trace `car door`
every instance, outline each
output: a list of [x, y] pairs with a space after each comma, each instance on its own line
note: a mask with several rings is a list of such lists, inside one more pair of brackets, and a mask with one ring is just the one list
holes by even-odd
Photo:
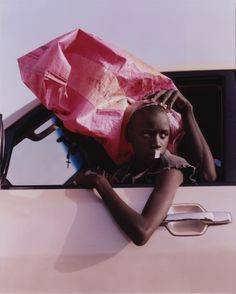
[[[198, 220], [185, 220], [173, 223], [175, 236], [164, 226], [159, 228], [145, 246], [139, 247], [130, 242], [117, 226], [104, 207], [100, 199], [91, 191], [80, 189], [24, 189], [12, 190], [0, 190], [0, 221], [1, 243], [0, 256], [1, 260], [0, 289], [2, 293], [10, 292], [15, 293], [50, 293], [54, 292], [67, 293], [216, 293], [234, 293], [236, 289], [235, 278], [236, 250], [235, 243], [235, 222], [220, 225], [210, 225], [204, 233], [200, 234], [202, 223]], [[228, 211], [234, 220], [236, 216], [235, 194], [236, 190], [235, 186], [206, 187], [180, 187], [170, 212], [187, 212], [190, 218], [193, 210], [196, 218], [197, 207], [203, 207], [208, 212], [227, 212], [225, 221], [230, 221]], [[140, 211], [150, 191], [148, 188], [118, 188], [117, 193], [134, 208]]]

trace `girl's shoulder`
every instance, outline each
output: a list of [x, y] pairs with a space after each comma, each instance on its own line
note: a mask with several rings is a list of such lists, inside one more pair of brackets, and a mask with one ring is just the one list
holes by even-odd
[[163, 168], [179, 168], [177, 169], [185, 168], [189, 166], [192, 166], [186, 159], [180, 156], [173, 154], [168, 150], [166, 150], [164, 154], [163, 154], [161, 158], [162, 162]]
[[194, 178], [193, 177], [195, 173], [196, 167], [195, 167], [189, 163], [186, 159], [180, 156], [170, 153], [170, 151], [166, 150], [166, 151], [161, 158], [162, 162], [162, 169], [165, 170], [173, 168], [178, 169], [182, 171], [184, 175], [184, 181], [187, 182], [195, 182]]

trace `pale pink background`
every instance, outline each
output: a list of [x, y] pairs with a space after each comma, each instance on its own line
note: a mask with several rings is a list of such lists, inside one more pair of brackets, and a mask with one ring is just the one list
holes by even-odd
[[160, 70], [210, 69], [229, 68], [235, 68], [235, 12], [236, 0], [147, 0], [59, 0], [39, 0], [0, 0], [0, 111], [6, 117], [28, 102], [34, 99], [32, 93], [25, 87], [21, 81], [16, 61], [17, 58], [58, 36], [79, 27], [119, 46], [126, 49], [139, 57], [149, 64], [156, 66]]

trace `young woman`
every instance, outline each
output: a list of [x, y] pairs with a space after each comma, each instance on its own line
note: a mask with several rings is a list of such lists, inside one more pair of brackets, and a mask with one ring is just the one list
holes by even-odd
[[[201, 132], [195, 119], [192, 106], [188, 100], [178, 91], [175, 90], [159, 91], [152, 99], [148, 99], [138, 102], [127, 124], [125, 131], [127, 140], [132, 146], [134, 155], [130, 162], [121, 167], [114, 175], [113, 178], [116, 183], [153, 183], [153, 190], [146, 203], [141, 214], [138, 213], [126, 204], [117, 194], [112, 187], [109, 180], [104, 176], [100, 174], [80, 174], [77, 178], [77, 183], [89, 188], [95, 188], [103, 199], [104, 203], [117, 223], [136, 245], [144, 245], [165, 218], [170, 207], [178, 187], [185, 181], [191, 180], [196, 168], [196, 177], [202, 180], [214, 181], [216, 176], [214, 162], [209, 148]], [[194, 154], [192, 162], [188, 163], [184, 158], [172, 154], [167, 150], [170, 134], [170, 126], [168, 117], [166, 111], [171, 108], [181, 113], [185, 127], [186, 136], [191, 146], [191, 154]]]

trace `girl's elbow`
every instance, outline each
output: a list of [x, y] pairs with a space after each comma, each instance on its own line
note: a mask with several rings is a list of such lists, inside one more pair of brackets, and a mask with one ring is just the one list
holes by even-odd
[[142, 246], [146, 244], [149, 239], [150, 238], [147, 238], [143, 236], [137, 236], [139, 237], [132, 238], [133, 243], [137, 246]]
[[203, 180], [207, 182], [212, 182], [216, 181], [217, 175], [216, 176], [216, 172], [217, 171], [213, 170], [208, 172], [203, 174]]
[[153, 233], [154, 230], [146, 229], [147, 230], [143, 229], [139, 229], [136, 233], [132, 238], [133, 243], [138, 246], [142, 246], [146, 244], [150, 238]]
[[216, 181], [217, 177], [216, 170], [214, 166], [208, 167], [204, 167], [200, 166], [197, 170], [196, 172], [197, 178], [198, 179], [201, 181], [208, 182], [212, 182]]
[[216, 178], [216, 174], [214, 175], [210, 175], [207, 180], [209, 182], [215, 182], [217, 177]]

